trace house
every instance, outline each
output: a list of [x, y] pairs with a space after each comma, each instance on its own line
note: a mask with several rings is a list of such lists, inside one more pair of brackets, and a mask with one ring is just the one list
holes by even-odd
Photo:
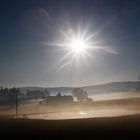
[[69, 95], [65, 96], [67, 95], [62, 96], [60, 92], [55, 96], [50, 96], [46, 97], [46, 103], [49, 104], [61, 104], [72, 103], [74, 101], [72, 96]]

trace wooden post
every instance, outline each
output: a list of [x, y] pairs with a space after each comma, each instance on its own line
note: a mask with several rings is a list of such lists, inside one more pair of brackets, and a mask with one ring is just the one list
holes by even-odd
[[16, 91], [16, 119], [18, 115], [18, 98], [17, 100], [18, 96], [18, 93]]

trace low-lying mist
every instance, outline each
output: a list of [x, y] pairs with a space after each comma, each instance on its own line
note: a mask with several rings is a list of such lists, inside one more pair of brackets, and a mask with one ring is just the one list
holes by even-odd
[[92, 96], [93, 101], [87, 102], [82, 101], [80, 102], [76, 101], [69, 103], [62, 103], [64, 102], [58, 103], [54, 103], [50, 104], [46, 102], [40, 104], [37, 99], [29, 100], [24, 101], [26, 102], [19, 102], [17, 108], [17, 113], [16, 110], [16, 106], [14, 105], [10, 105], [0, 106], [0, 117], [17, 117], [21, 118], [38, 119], [65, 119], [82, 118], [103, 117], [109, 117], [125, 115], [134, 114], [139, 114], [140, 112], [140, 96], [139, 92], [121, 92], [117, 93], [111, 93], [107, 94], [105, 93], [101, 95], [100, 94]]

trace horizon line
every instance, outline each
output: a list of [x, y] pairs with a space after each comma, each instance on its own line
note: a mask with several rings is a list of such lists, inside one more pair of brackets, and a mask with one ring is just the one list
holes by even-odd
[[96, 84], [90, 85], [92, 84], [88, 85], [74, 86], [44, 86], [38, 85], [34, 86], [36, 85], [28, 86], [24, 85], [26, 86], [8, 86], [0, 85], [0, 86], [4, 87], [13, 88], [11, 87], [22, 88], [28, 88], [28, 87], [32, 88], [30, 87], [35, 88], [80, 88], [94, 86], [106, 85], [107, 84], [114, 83], [127, 82], [140, 82], [137, 80], [130, 80], [132, 81], [128, 80], [130, 81], [118, 81], [106, 82], [98, 84]]

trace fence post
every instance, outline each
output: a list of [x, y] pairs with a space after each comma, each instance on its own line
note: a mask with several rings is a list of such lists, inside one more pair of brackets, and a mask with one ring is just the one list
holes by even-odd
[[16, 119], [18, 115], [18, 98], [17, 100], [18, 93], [16, 91]]

